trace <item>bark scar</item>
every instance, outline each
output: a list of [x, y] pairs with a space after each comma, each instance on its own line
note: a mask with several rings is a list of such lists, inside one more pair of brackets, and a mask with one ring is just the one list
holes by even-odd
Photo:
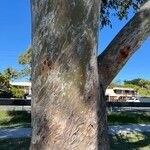
[[118, 60], [118, 64], [122, 63], [122, 61], [123, 63], [125, 59], [129, 56], [129, 52], [131, 51], [131, 47], [128, 45], [126, 46], [120, 50], [120, 53], [117, 59]]

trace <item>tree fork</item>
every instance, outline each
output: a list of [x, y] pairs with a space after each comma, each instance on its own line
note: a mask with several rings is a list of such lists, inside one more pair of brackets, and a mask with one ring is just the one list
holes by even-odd
[[121, 30], [111, 42], [103, 52], [103, 53], [98, 56], [98, 69], [100, 70], [99, 77], [105, 87], [103, 88], [105, 88], [110, 84], [113, 79], [118, 73], [126, 63], [129, 59], [139, 48], [142, 44], [150, 35], [150, 1], [147, 1], [139, 10], [133, 17]]

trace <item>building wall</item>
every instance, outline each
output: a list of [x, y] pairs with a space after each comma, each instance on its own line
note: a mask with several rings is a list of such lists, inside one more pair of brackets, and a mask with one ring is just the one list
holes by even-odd
[[137, 96], [137, 94], [135, 90], [130, 88], [115, 88], [111, 89], [106, 89], [106, 93], [105, 94], [108, 101], [127, 101], [125, 100], [130, 99]]

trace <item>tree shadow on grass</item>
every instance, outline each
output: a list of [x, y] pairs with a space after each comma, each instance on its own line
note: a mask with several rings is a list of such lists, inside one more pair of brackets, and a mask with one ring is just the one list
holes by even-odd
[[0, 149], [3, 150], [29, 150], [30, 142], [30, 138], [17, 138], [15, 139], [0, 139]]
[[150, 123], [150, 113], [146, 113], [130, 112], [119, 112], [115, 113], [110, 113], [108, 116], [108, 122], [111, 124], [118, 124], [116, 125], [121, 124], [127, 124], [134, 123], [132, 124], [145, 123]]
[[143, 150], [146, 149], [144, 150], [149, 150], [150, 148], [150, 133], [148, 132], [145, 132], [141, 133], [127, 133], [126, 135], [122, 134], [109, 135], [110, 143], [111, 150], [139, 150], [143, 148]]
[[12, 128], [17, 127], [31, 127], [31, 113], [26, 111], [7, 111], [7, 115], [5, 120], [5, 118], [2, 120], [0, 120], [0, 127], [3, 128], [9, 128], [14, 127]]

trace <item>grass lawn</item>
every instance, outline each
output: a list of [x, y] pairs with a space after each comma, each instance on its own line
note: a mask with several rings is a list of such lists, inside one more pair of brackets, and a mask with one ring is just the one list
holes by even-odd
[[[0, 110], [0, 128], [13, 128], [26, 127], [30, 127], [31, 125], [31, 114], [26, 111], [12, 111]], [[108, 114], [108, 122], [110, 125], [125, 124], [138, 124], [142, 123], [146, 124], [150, 124], [150, 112], [112, 112]]]
[[[121, 134], [109, 135], [110, 138], [111, 150], [150, 150], [150, 133], [125, 133], [127, 134], [123, 133]], [[31, 119], [31, 114], [25, 111], [7, 111], [1, 110], [0, 113], [0, 128], [9, 128], [26, 127], [30, 127]], [[134, 112], [114, 112], [108, 114], [108, 120], [109, 124], [124, 124], [141, 123], [150, 124], [150, 113], [146, 112], [142, 113]], [[0, 150], [28, 150], [29, 148], [30, 142], [30, 138], [22, 138], [18, 139], [8, 139], [0, 140]]]
[[108, 114], [108, 123], [111, 124], [117, 125], [118, 124], [143, 124], [141, 123], [146, 124], [150, 124], [150, 112], [112, 112]]
[[[127, 133], [125, 134], [126, 133], [122, 134], [109, 135], [110, 141], [110, 150], [150, 150], [150, 133]], [[22, 138], [20, 139], [10, 139], [0, 140], [0, 150], [29, 150], [30, 140], [30, 138]]]
[[0, 110], [0, 128], [10, 128], [25, 127], [30, 127], [31, 125], [30, 126], [31, 122], [31, 114], [26, 111], [10, 111]]
[[128, 133], [124, 134], [126, 133], [120, 134], [110, 135], [110, 140], [111, 150], [150, 150], [150, 133], [146, 132], [144, 133]]

